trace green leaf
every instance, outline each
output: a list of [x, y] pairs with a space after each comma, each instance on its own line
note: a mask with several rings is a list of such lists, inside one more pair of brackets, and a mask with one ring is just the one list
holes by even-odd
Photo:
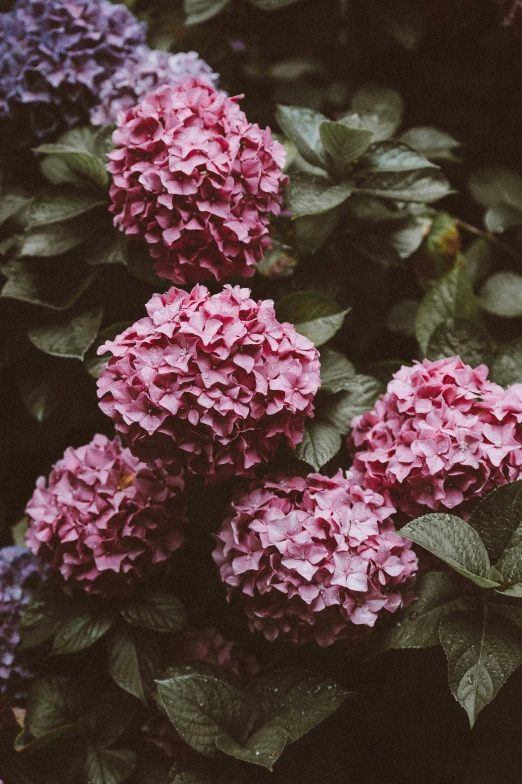
[[494, 354], [494, 346], [486, 330], [468, 321], [457, 319], [451, 319], [437, 326], [429, 341], [427, 356], [430, 360], [434, 360], [458, 356], [467, 364], [473, 367], [483, 364], [490, 365]]
[[25, 728], [35, 739], [46, 735], [55, 729], [70, 725], [84, 713], [86, 708], [84, 695], [78, 685], [66, 677], [54, 675], [41, 678], [35, 681], [30, 692], [27, 705], [27, 713], [25, 721]]
[[282, 753], [288, 742], [288, 736], [284, 729], [277, 726], [264, 727], [248, 739], [245, 744], [241, 745], [227, 735], [216, 737], [216, 747], [227, 755], [248, 763], [259, 765], [272, 771], [275, 763]]
[[240, 743], [244, 743], [250, 734], [255, 720], [254, 708], [247, 697], [231, 684], [206, 671], [200, 673], [196, 667], [179, 667], [171, 671], [171, 677], [165, 680], [156, 681], [161, 701], [173, 725], [182, 738], [197, 751], [208, 757], [218, 756], [216, 741], [219, 736], [228, 736]]
[[2, 188], [0, 191], [0, 226], [8, 220], [15, 216], [18, 212], [28, 204], [30, 200], [28, 196], [16, 191], [7, 191]]
[[346, 234], [346, 240], [349, 246], [357, 251], [363, 257], [387, 266], [404, 266], [404, 259], [409, 258], [422, 244], [430, 222], [427, 218], [409, 216], [403, 220], [374, 225], [370, 228], [366, 226], [361, 230]]
[[320, 363], [321, 389], [333, 393], [339, 392], [345, 390], [350, 389], [356, 372], [354, 366], [348, 359], [338, 352], [328, 347], [322, 347], [320, 354]]
[[54, 317], [49, 321], [39, 326], [33, 326], [28, 331], [28, 337], [32, 344], [41, 351], [49, 355], [67, 358], [74, 358], [82, 360], [97, 336], [103, 315], [103, 309], [99, 306], [74, 309]]
[[35, 376], [31, 373], [19, 380], [19, 389], [22, 400], [27, 410], [36, 421], [40, 423], [52, 415], [56, 409], [60, 406], [63, 398], [64, 386], [63, 374], [58, 372], [58, 368], [51, 368], [47, 374]]
[[115, 631], [108, 641], [109, 671], [116, 684], [122, 689], [143, 702], [146, 702], [154, 687], [154, 677], [157, 673], [160, 663], [160, 652], [155, 640], [140, 632], [136, 633], [134, 629], [124, 626]]
[[471, 580], [480, 587], [497, 587], [498, 583], [488, 579], [491, 565], [487, 551], [477, 531], [462, 519], [454, 515], [442, 513], [426, 514], [409, 523], [400, 530], [401, 535], [422, 547], [452, 567], [455, 571]]
[[431, 161], [449, 161], [458, 160], [454, 154], [454, 150], [461, 146], [460, 142], [456, 141], [451, 135], [438, 129], [427, 126], [418, 126], [407, 131], [400, 136], [400, 141], [404, 143], [424, 156]]
[[25, 546], [25, 537], [29, 527], [28, 521], [29, 519], [27, 515], [26, 515], [11, 527], [11, 534], [13, 542], [16, 545], [23, 547]]
[[340, 220], [342, 212], [341, 206], [326, 213], [318, 215], [311, 215], [301, 218], [295, 219], [293, 226], [298, 250], [304, 254], [315, 254], [326, 242], [330, 236], [335, 230]]
[[487, 604], [490, 611], [500, 615], [507, 619], [516, 626], [522, 628], [522, 607], [520, 604], [514, 605], [508, 604], [504, 602], [500, 603], [495, 603], [491, 602]]
[[415, 587], [416, 601], [402, 613], [399, 619], [391, 630], [386, 633], [383, 640], [379, 646], [379, 650], [414, 648], [427, 648], [436, 646], [440, 643], [439, 634], [440, 623], [443, 618], [454, 611], [471, 609], [473, 600], [469, 597], [460, 596], [454, 583], [445, 572], [427, 572], [420, 577]]
[[94, 279], [96, 273], [75, 260], [70, 259], [66, 261], [48, 261], [43, 266], [40, 262], [32, 261], [18, 261], [13, 263], [9, 278], [2, 289], [1, 297], [13, 299], [26, 302], [53, 310], [61, 311], [69, 309], [75, 303], [91, 284]]
[[320, 419], [313, 419], [307, 422], [303, 436], [303, 440], [298, 444], [295, 450], [296, 457], [312, 466], [316, 471], [320, 470], [324, 465], [338, 453], [341, 447], [341, 435], [334, 426]]
[[28, 603], [22, 612], [20, 623], [21, 641], [19, 645], [20, 651], [38, 646], [52, 637], [60, 623], [67, 614], [68, 602], [64, 595], [57, 593], [46, 586], [32, 595]]
[[249, 0], [252, 4], [264, 11], [270, 12], [280, 9], [299, 1], [297, 0]]
[[50, 224], [59, 223], [66, 221], [89, 212], [99, 206], [107, 205], [106, 201], [86, 193], [73, 191], [56, 193], [48, 192], [32, 201], [25, 215], [28, 226], [32, 229], [36, 227], [44, 227]]
[[99, 746], [106, 748], [113, 746], [120, 738], [133, 720], [136, 712], [136, 705], [135, 700], [127, 694], [117, 691], [103, 691], [98, 698], [89, 716], [90, 721], [88, 730], [91, 738]]
[[513, 671], [522, 663], [522, 648], [519, 639], [510, 625], [497, 616], [491, 616], [485, 606], [483, 615], [466, 612], [460, 612], [452, 614], [443, 619], [440, 626], [440, 639], [448, 660], [448, 673], [450, 688], [454, 696], [466, 711], [472, 727], [481, 710], [492, 701]]
[[508, 206], [522, 213], [522, 177], [513, 170], [503, 167], [485, 167], [471, 176], [469, 183], [471, 194], [478, 203], [485, 207]]
[[344, 434], [349, 432], [352, 420], [357, 416], [371, 409], [379, 396], [384, 390], [382, 383], [373, 377], [357, 373], [349, 385], [349, 390], [337, 394], [324, 401], [318, 409], [317, 414], [331, 424], [339, 431]]
[[183, 0], [183, 6], [186, 16], [185, 21], [185, 25], [189, 26], [201, 23], [207, 21], [216, 15], [228, 5], [229, 0]]
[[57, 143], [53, 144], [44, 144], [35, 149], [37, 153], [55, 156], [65, 163], [75, 172], [88, 178], [98, 186], [105, 189], [108, 185], [109, 181], [109, 175], [102, 160], [94, 153], [79, 149], [73, 146], [62, 143]]
[[287, 733], [289, 743], [294, 743], [336, 711], [348, 698], [350, 693], [322, 675], [314, 675], [300, 669], [286, 668], [274, 671], [258, 678], [246, 687], [246, 691], [253, 696], [258, 707], [259, 717], [256, 726], [266, 728], [279, 727]]
[[405, 299], [396, 304], [389, 312], [387, 318], [386, 325], [389, 330], [396, 333], [411, 336], [415, 336], [415, 322], [420, 302], [412, 299]]
[[121, 612], [124, 619], [130, 624], [159, 632], [179, 632], [185, 627], [186, 618], [183, 606], [179, 600], [169, 592], [159, 588], [145, 588], [141, 593], [137, 594], [122, 607]]
[[491, 366], [491, 377], [493, 381], [504, 387], [507, 387], [513, 384], [522, 383], [522, 338], [518, 338], [514, 342], [504, 346], [499, 350]]
[[441, 279], [429, 289], [422, 301], [417, 314], [415, 328], [417, 340], [425, 355], [427, 351], [430, 339], [438, 326], [451, 319], [461, 319], [476, 322], [479, 316], [480, 310], [478, 301], [474, 294], [472, 285], [463, 267], [459, 263], [455, 268]]
[[488, 232], [495, 233], [502, 233], [511, 229], [522, 225], [522, 211], [506, 205], [500, 205], [489, 208], [484, 215], [484, 225]]
[[92, 645], [106, 633], [114, 621], [114, 614], [107, 609], [101, 609], [89, 606], [83, 602], [78, 602], [77, 608], [71, 608], [69, 617], [59, 625], [54, 637], [52, 653], [61, 655], [77, 653]]
[[93, 265], [120, 264], [127, 265], [127, 242], [125, 236], [119, 232], [112, 230], [110, 232], [104, 233], [90, 242], [85, 254], [85, 259], [88, 265]]
[[373, 174], [390, 174], [418, 172], [424, 170], [438, 171], [439, 167], [431, 162], [423, 155], [407, 145], [393, 140], [388, 140], [373, 144], [359, 161], [358, 176]]
[[292, 323], [295, 327], [296, 331], [309, 338], [317, 348], [332, 338], [341, 327], [348, 310], [341, 311], [335, 300], [321, 293], [309, 290], [290, 293], [276, 303], [276, 311], [280, 320]]
[[327, 162], [334, 173], [341, 178], [345, 176], [350, 172], [353, 163], [369, 148], [374, 134], [370, 130], [351, 128], [340, 122], [324, 121], [320, 125], [320, 136]]
[[28, 229], [23, 236], [18, 256], [25, 257], [53, 257], [63, 254], [86, 241], [95, 229], [95, 224], [84, 217], [79, 217], [67, 221]]
[[306, 216], [317, 215], [328, 212], [342, 204], [353, 193], [353, 186], [349, 183], [342, 183], [334, 186], [325, 179], [296, 174], [292, 176], [290, 183], [286, 191], [286, 200], [294, 219]]
[[320, 134], [320, 124], [328, 119], [319, 112], [309, 108], [303, 107], [284, 106], [280, 105], [277, 109], [276, 118], [279, 125], [289, 140], [293, 142], [302, 157], [313, 166], [324, 168], [325, 163]]
[[522, 317], [522, 276], [514, 272], [505, 271], [496, 273], [487, 279], [481, 290], [479, 295], [480, 303], [484, 309], [490, 314], [506, 318]]
[[137, 760], [135, 752], [131, 750], [108, 749], [90, 746], [87, 750], [84, 768], [85, 784], [119, 784], [129, 777], [135, 769]]
[[371, 120], [370, 128], [374, 131], [374, 141], [380, 141], [392, 137], [402, 122], [404, 103], [399, 93], [390, 88], [371, 83], [358, 88], [352, 99], [352, 109], [365, 121]]
[[499, 589], [511, 596], [522, 596], [522, 481], [518, 481], [511, 484], [503, 485], [487, 495], [475, 509], [470, 518], [470, 524], [478, 533], [483, 541], [489, 556], [496, 570], [502, 577], [502, 581], [513, 584]]

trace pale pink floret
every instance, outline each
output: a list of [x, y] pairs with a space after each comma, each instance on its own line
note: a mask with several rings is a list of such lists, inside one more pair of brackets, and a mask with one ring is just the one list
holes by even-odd
[[99, 353], [111, 352], [112, 356], [98, 381], [100, 406], [127, 440], [132, 451], [144, 460], [154, 459], [183, 464], [190, 473], [202, 475], [211, 483], [235, 476], [251, 476], [255, 466], [270, 459], [283, 436], [293, 447], [302, 440], [305, 418], [313, 414], [313, 399], [320, 385], [318, 352], [310, 341], [297, 333], [292, 325], [276, 321], [272, 300], [254, 302], [248, 289], [228, 285], [219, 293], [211, 296], [205, 286], [197, 286], [189, 293], [173, 287], [164, 295], [154, 295], [147, 305], [148, 317], [141, 319], [114, 340], [101, 347]]
[[235, 98], [230, 98], [210, 85], [189, 77], [177, 86], [163, 86], [150, 93], [122, 117], [112, 139], [118, 148], [109, 154], [108, 169], [112, 176], [111, 194], [115, 225], [121, 227], [129, 237], [140, 237], [150, 244], [157, 274], [179, 284], [193, 283], [214, 278], [222, 282], [235, 274], [250, 276], [254, 274], [254, 266], [271, 246], [269, 234], [269, 216], [280, 214], [283, 189], [289, 179], [282, 173], [285, 157], [284, 147], [272, 138], [270, 131], [248, 122]]
[[135, 584], [147, 579], [162, 570], [171, 555], [182, 543], [185, 518], [184, 484], [180, 471], [169, 470], [169, 475], [162, 468], [146, 466], [121, 445], [119, 439], [109, 440], [105, 435], [96, 435], [90, 444], [74, 449], [70, 447], [52, 469], [48, 479], [40, 477], [26, 509], [29, 520], [29, 529], [26, 536], [26, 545], [58, 574], [68, 589], [76, 588], [107, 597], [125, 595], [131, 592]]
[[217, 545], [213, 555], [229, 598], [240, 597], [252, 630], [261, 630], [268, 640], [282, 639], [297, 643], [313, 640], [327, 647], [340, 639], [357, 639], [357, 627], [373, 627], [378, 618], [411, 604], [413, 580], [417, 567], [417, 559], [410, 543], [398, 534], [389, 518], [395, 511], [386, 494], [381, 495], [360, 487], [340, 471], [332, 478], [312, 473], [306, 478], [294, 477], [252, 482], [234, 496], [230, 513], [216, 537]]
[[487, 380], [488, 368], [484, 365], [474, 368], [464, 364], [458, 357], [435, 361], [424, 360], [409, 367], [402, 367], [395, 375], [386, 392], [377, 402], [373, 410], [354, 419], [349, 443], [354, 459], [354, 470], [364, 485], [379, 492], [389, 490], [394, 503], [407, 521], [430, 511], [447, 510], [468, 516], [475, 502], [496, 486], [519, 478], [522, 461], [522, 384], [506, 390]]

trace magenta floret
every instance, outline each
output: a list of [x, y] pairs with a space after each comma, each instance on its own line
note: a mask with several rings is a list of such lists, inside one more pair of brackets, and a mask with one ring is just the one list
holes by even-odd
[[288, 178], [281, 172], [286, 157], [283, 146], [272, 138], [270, 131], [248, 122], [237, 101], [200, 80], [188, 78], [176, 86], [159, 87], [121, 117], [113, 138], [117, 148], [109, 154], [108, 169], [112, 176], [111, 197], [115, 223], [130, 237], [140, 237], [150, 244], [150, 251], [158, 274], [178, 284], [195, 283], [214, 278], [222, 282], [235, 274], [250, 276], [254, 273], [254, 266], [271, 246], [269, 234], [269, 216], [280, 214], [283, 190]]
[[30, 525], [26, 538], [27, 545], [56, 573], [60, 575], [65, 586], [108, 597], [130, 594], [137, 583], [150, 578], [164, 567], [170, 556], [182, 544], [185, 521], [184, 483], [179, 468], [176, 474], [172, 465], [168, 474], [160, 467], [146, 466], [121, 445], [119, 439], [109, 440], [105, 435], [96, 435], [89, 444], [75, 449], [70, 447], [52, 469], [48, 479], [40, 476], [32, 497], [26, 507]]
[[313, 640], [323, 646], [328, 646], [340, 640], [358, 639], [357, 627], [373, 627], [378, 618], [408, 605], [413, 599], [413, 580], [417, 567], [417, 559], [409, 542], [397, 534], [389, 518], [395, 511], [386, 494], [381, 495], [360, 487], [340, 471], [332, 478], [312, 473], [308, 477], [279, 478], [272, 481], [254, 481], [234, 495], [230, 513], [216, 537], [218, 543], [213, 555], [229, 598], [240, 597], [252, 630], [260, 630], [268, 640], [284, 639], [298, 644]]
[[254, 302], [248, 289], [228, 285], [219, 293], [211, 296], [205, 286], [196, 286], [190, 293], [173, 287], [164, 295], [154, 295], [147, 305], [148, 317], [141, 319], [114, 340], [99, 348], [99, 353], [113, 353], [98, 382], [101, 410], [111, 417], [135, 454], [145, 460], [160, 459], [167, 463], [180, 463], [191, 473], [204, 476], [208, 482], [218, 482], [233, 476], [252, 476], [254, 467], [272, 458], [280, 439], [285, 437], [293, 448], [302, 440], [306, 417], [313, 414], [313, 399], [320, 385], [318, 353], [311, 341], [297, 333], [291, 324], [277, 322], [272, 300]]

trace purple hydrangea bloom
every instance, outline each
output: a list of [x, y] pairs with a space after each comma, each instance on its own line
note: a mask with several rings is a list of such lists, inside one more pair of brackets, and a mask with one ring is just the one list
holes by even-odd
[[18, 0], [13, 12], [0, 15], [0, 121], [10, 121], [11, 138], [22, 144], [32, 144], [55, 138], [63, 131], [83, 121], [88, 121], [90, 108], [97, 103], [100, 85], [145, 41], [145, 28], [125, 6], [112, 4], [106, 0]]
[[40, 562], [28, 549], [18, 546], [10, 546], [0, 549], [0, 693], [7, 693], [11, 699], [19, 699], [24, 693], [24, 682], [32, 676], [29, 659], [26, 655], [18, 655], [15, 650], [20, 638], [19, 631], [20, 614], [33, 593], [41, 584], [44, 574], [44, 568]]
[[174, 54], [152, 49], [146, 46], [139, 46], [132, 59], [127, 60], [102, 84], [99, 93], [100, 103], [91, 110], [90, 120], [93, 124], [100, 125], [116, 122], [120, 113], [137, 105], [143, 97], [157, 87], [167, 85], [177, 85], [187, 77], [193, 77], [212, 85], [216, 84], [219, 75], [213, 72], [210, 66], [193, 51]]

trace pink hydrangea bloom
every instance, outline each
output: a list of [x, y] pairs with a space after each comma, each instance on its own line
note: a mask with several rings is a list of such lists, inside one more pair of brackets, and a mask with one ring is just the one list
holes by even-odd
[[293, 447], [302, 440], [305, 418], [313, 414], [312, 400], [320, 385], [318, 352], [310, 341], [296, 332], [291, 324], [277, 322], [272, 300], [252, 301], [249, 289], [227, 286], [219, 293], [211, 296], [205, 286], [196, 286], [190, 293], [173, 287], [164, 295], [154, 295], [147, 305], [148, 315], [98, 350], [114, 354], [98, 379], [100, 406], [128, 441], [132, 451], [144, 460], [154, 459], [183, 464], [191, 473], [205, 476], [208, 482], [222, 481], [233, 476], [251, 476], [255, 466], [271, 458], [281, 437], [285, 436]]
[[236, 274], [251, 276], [254, 272], [254, 266], [271, 246], [269, 235], [269, 216], [280, 214], [283, 189], [288, 179], [282, 172], [285, 156], [283, 145], [272, 139], [270, 132], [248, 122], [237, 101], [200, 80], [189, 78], [179, 84], [159, 87], [123, 115], [113, 136], [117, 148], [109, 154], [108, 170], [112, 174], [111, 199], [115, 225], [121, 227], [129, 237], [142, 237], [150, 244], [156, 272], [178, 284], [193, 283], [214, 278], [220, 282]]
[[224, 636], [214, 628], [189, 629], [183, 634], [179, 653], [180, 661], [185, 663], [202, 662], [219, 666], [233, 673], [243, 681], [256, 676], [260, 670], [260, 666], [255, 657], [247, 654], [238, 647], [236, 642], [226, 640]]
[[389, 518], [395, 511], [387, 496], [362, 489], [340, 471], [332, 479], [315, 473], [308, 476], [251, 482], [247, 488], [236, 493], [231, 505], [231, 511], [216, 537], [218, 543], [213, 555], [229, 598], [240, 596], [251, 628], [262, 631], [268, 640], [284, 639], [297, 643], [313, 640], [326, 647], [341, 639], [358, 638], [356, 626], [373, 627], [379, 616], [394, 612], [411, 603], [413, 578], [417, 568], [417, 558], [409, 543], [396, 532]]
[[183, 541], [182, 529], [185, 522], [184, 484], [181, 474], [145, 466], [115, 439], [111, 441], [105, 435], [96, 435], [89, 444], [75, 449], [70, 447], [52, 469], [48, 479], [39, 478], [33, 495], [25, 508], [30, 522], [25, 544], [61, 577], [65, 586], [108, 597], [125, 595], [131, 592], [135, 584], [156, 574]]
[[425, 360], [410, 367], [402, 367], [395, 375], [386, 392], [376, 403], [374, 409], [354, 419], [349, 443], [354, 457], [354, 469], [363, 485], [379, 492], [389, 489], [393, 502], [407, 521], [430, 511], [449, 510], [468, 516], [475, 502], [496, 486], [519, 478], [522, 464], [522, 384], [507, 391], [487, 380], [488, 368], [482, 365], [474, 369], [466, 365], [457, 357], [435, 361]]

